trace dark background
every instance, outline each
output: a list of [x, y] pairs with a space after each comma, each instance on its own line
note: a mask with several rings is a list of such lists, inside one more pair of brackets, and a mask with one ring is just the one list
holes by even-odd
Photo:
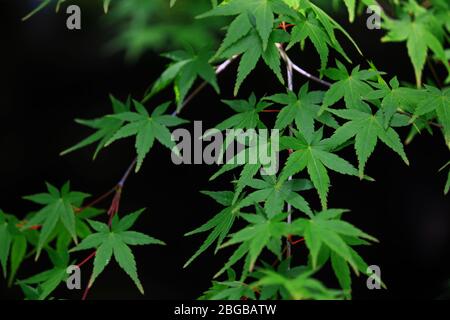
[[[151, 53], [144, 56], [135, 64], [126, 64], [121, 54], [109, 55], [104, 51], [104, 43], [112, 35], [102, 22], [104, 18], [100, 4], [83, 11], [82, 31], [68, 31], [65, 26], [65, 14], [46, 10], [25, 23], [19, 20], [30, 8], [25, 1], [0, 0], [0, 122], [0, 207], [6, 212], [21, 216], [37, 208], [20, 197], [45, 191], [45, 180], [59, 187], [70, 178], [73, 189], [99, 195], [114, 186], [134, 157], [133, 142], [129, 140], [116, 143], [101, 153], [96, 161], [91, 160], [93, 148], [89, 148], [64, 157], [58, 155], [60, 151], [84, 138], [91, 131], [74, 123], [73, 118], [94, 118], [110, 112], [109, 93], [123, 100], [130, 94], [140, 99], [145, 90], [164, 69], [166, 61]], [[448, 159], [448, 153], [440, 133], [436, 131], [434, 138], [424, 133], [405, 149], [411, 161], [411, 167], [405, 166], [399, 157], [381, 144], [368, 164], [367, 172], [376, 179], [375, 183], [361, 182], [357, 179], [333, 174], [329, 203], [331, 207], [352, 209], [346, 218], [363, 230], [377, 237], [382, 243], [361, 249], [361, 254], [369, 264], [379, 265], [388, 290], [368, 290], [365, 285], [366, 279], [354, 277], [354, 299], [434, 299], [444, 294], [450, 274], [449, 262], [450, 242], [450, 201], [442, 195], [446, 176], [436, 172]], [[139, 222], [138, 229], [167, 243], [167, 247], [149, 246], [135, 248], [139, 274], [147, 293], [143, 298], [123, 271], [113, 262], [99, 278], [88, 297], [94, 299], [194, 299], [210, 286], [210, 280], [228, 256], [227, 251], [216, 256], [209, 250], [185, 270], [182, 266], [204, 240], [204, 234], [187, 239], [181, 235], [203, 223], [220, 209], [213, 201], [199, 194], [198, 190], [224, 190], [230, 188], [228, 176], [213, 185], [207, 180], [217, 168], [208, 166], [176, 166], [171, 163], [169, 151], [157, 145], [148, 156], [139, 174], [131, 176], [124, 192], [121, 207], [125, 213], [143, 207], [149, 208]], [[362, 20], [349, 27], [349, 31], [361, 46], [368, 60], [372, 60], [383, 70], [413, 83], [413, 72], [403, 44], [379, 45], [380, 31], [367, 31]], [[204, 128], [209, 128], [231, 114], [209, 87], [199, 95], [180, 115], [188, 120], [204, 120]], [[240, 97], [247, 97], [252, 90], [260, 96], [282, 90], [275, 77], [261, 66], [244, 84]], [[231, 98], [236, 69], [236, 63], [219, 78], [224, 98]], [[293, 59], [311, 72], [317, 68], [314, 49]], [[45, 260], [37, 264], [27, 263], [19, 271], [18, 277], [23, 278], [46, 269]], [[21, 292], [17, 288], [7, 289], [4, 280], [0, 279], [0, 298], [5, 299], [21, 299]], [[330, 286], [337, 287], [336, 280], [325, 275], [331, 271], [326, 269], [318, 275]], [[68, 292], [61, 288], [59, 295], [78, 299], [82, 292]], [[306, 259], [302, 245], [295, 248], [299, 262]], [[350, 150], [345, 157], [356, 164], [354, 152]], [[168, 91], [157, 99], [170, 99], [172, 94]], [[362, 60], [350, 46], [355, 61]], [[304, 82], [303, 78], [295, 77], [297, 86]], [[402, 137], [406, 137], [407, 131], [401, 131]], [[82, 269], [90, 273], [89, 266]]]

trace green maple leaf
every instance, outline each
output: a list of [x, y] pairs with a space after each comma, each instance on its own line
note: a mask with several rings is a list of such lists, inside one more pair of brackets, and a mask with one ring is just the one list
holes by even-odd
[[22, 230], [38, 225], [42, 226], [39, 236], [36, 252], [36, 259], [38, 259], [42, 249], [57, 226], [58, 222], [61, 222], [76, 244], [78, 242], [76, 230], [76, 219], [74, 211], [74, 208], [79, 207], [85, 198], [90, 195], [80, 192], [70, 191], [70, 183], [68, 182], [59, 190], [47, 182], [47, 187], [48, 193], [42, 193], [23, 197], [25, 199], [44, 206], [44, 207], [31, 217], [22, 228]]
[[[54, 266], [53, 268], [35, 275], [23, 280], [18, 280], [18, 283], [24, 291], [25, 293], [29, 292], [27, 298], [33, 300], [44, 300], [62, 283], [68, 278], [67, 269], [69, 265], [69, 257], [68, 253], [57, 252], [50, 248], [45, 249], [48, 253], [50, 259]], [[31, 287], [31, 285], [38, 286], [35, 288]]]
[[354, 21], [355, 16], [356, 4], [356, 0], [343, 0], [348, 10], [349, 17], [349, 21], [352, 22]]
[[257, 101], [256, 97], [254, 93], [252, 93], [248, 100], [222, 100], [223, 104], [224, 103], [237, 113], [231, 117], [216, 125], [215, 129], [222, 131], [229, 129], [244, 129], [265, 128], [265, 126], [260, 119], [259, 114], [260, 113], [272, 104], [264, 101]]
[[237, 281], [236, 274], [232, 268], [226, 269], [228, 277], [226, 281], [212, 281], [212, 287], [207, 290], [198, 300], [239, 300], [246, 297], [256, 301], [256, 296], [254, 291], [249, 286], [245, 284], [241, 281]]
[[168, 128], [189, 122], [174, 116], [164, 115], [171, 102], [158, 106], [150, 115], [142, 104], [134, 100], [134, 105], [137, 112], [125, 112], [108, 116], [128, 123], [123, 126], [109, 139], [105, 145], [108, 146], [115, 141], [132, 136], [136, 136], [135, 146], [137, 153], [137, 159], [136, 172], [139, 170], [145, 157], [152, 147], [154, 143], [155, 139], [178, 155], [179, 152]]
[[360, 70], [359, 66], [355, 67], [349, 75], [348, 71], [343, 64], [337, 61], [338, 68], [330, 68], [324, 71], [325, 75], [331, 79], [336, 81], [325, 94], [323, 102], [323, 108], [333, 105], [343, 98], [348, 109], [361, 109], [361, 100], [370, 93], [374, 89], [366, 81], [378, 75], [379, 72], [372, 70]]
[[410, 94], [412, 90], [405, 88], [400, 87], [396, 76], [390, 80], [388, 85], [383, 79], [381, 83], [372, 83], [373, 86], [377, 88], [377, 89], [368, 93], [363, 99], [370, 100], [377, 100], [381, 99], [381, 108], [383, 112], [384, 118], [384, 126], [386, 129], [389, 127], [394, 116], [398, 110], [410, 110], [416, 101], [412, 100]]
[[[268, 108], [271, 104], [264, 101], [257, 101], [256, 96], [252, 93], [248, 100], [222, 100], [222, 102], [229, 106], [233, 110], [238, 113], [216, 125], [214, 129], [222, 131], [228, 129], [245, 129], [266, 128], [265, 124], [260, 119], [259, 113]], [[221, 147], [218, 157], [223, 157], [224, 153], [236, 139], [244, 145], [251, 142], [251, 138], [247, 139], [234, 135], [226, 135], [225, 141]], [[245, 169], [253, 172], [250, 178], [253, 177], [261, 166], [253, 166], [247, 165]], [[239, 196], [240, 191], [236, 191], [235, 200]], [[210, 135], [206, 133], [202, 138], [206, 138]], [[228, 167], [224, 167], [221, 169], [225, 169]]]
[[22, 233], [17, 226], [19, 225], [20, 221], [13, 215], [5, 214], [0, 208], [0, 262], [3, 272], [5, 278], [7, 275], [7, 271], [8, 259], [10, 264], [10, 270], [8, 280], [8, 285], [11, 285], [18, 269], [25, 257], [27, 246], [27, 240], [25, 234]]
[[331, 42], [333, 48], [341, 54], [347, 61], [351, 63], [350, 58], [346, 54], [336, 37], [335, 30], [340, 31], [352, 44], [358, 52], [359, 54], [364, 55], [356, 42], [344, 28], [324, 11], [319, 7], [310, 1], [306, 1], [301, 5], [307, 8], [311, 8], [316, 15], [317, 19], [319, 20], [326, 31]]
[[[202, 18], [214, 16], [237, 16], [241, 19], [249, 19], [255, 25], [258, 35], [262, 42], [262, 48], [265, 52], [269, 43], [269, 38], [274, 27], [275, 19], [274, 13], [279, 13], [294, 12], [285, 4], [279, 0], [229, 0], [231, 1], [224, 2], [210, 11], [198, 17]], [[236, 30], [238, 35], [237, 38], [241, 35], [240, 30]]]
[[383, 115], [382, 111], [380, 110], [373, 114], [369, 106], [365, 104], [365, 111], [353, 110], [328, 110], [341, 118], [351, 120], [337, 129], [331, 138], [327, 139], [327, 143], [332, 149], [341, 145], [353, 137], [355, 137], [355, 148], [359, 164], [359, 175], [362, 179], [364, 175], [364, 168], [371, 154], [374, 152], [378, 139], [380, 140], [400, 156], [407, 165], [409, 165], [409, 161], [405, 153], [404, 148], [399, 136], [391, 126], [385, 129]]
[[313, 215], [309, 205], [305, 199], [296, 192], [313, 189], [313, 186], [309, 180], [301, 179], [294, 179], [287, 181], [280, 181], [274, 176], [267, 176], [263, 175], [263, 180], [259, 179], [252, 179], [246, 184], [256, 190], [258, 190], [251, 193], [241, 201], [241, 206], [243, 207], [252, 205], [258, 203], [264, 202], [264, 210], [269, 219], [281, 213], [283, 210], [285, 201], [295, 208], [311, 216]]
[[140, 210], [118, 219], [116, 215], [110, 228], [107, 224], [96, 221], [89, 220], [89, 225], [97, 232], [90, 235], [69, 252], [73, 252], [90, 249], [96, 249], [96, 253], [94, 261], [94, 269], [88, 285], [90, 288], [96, 279], [102, 272], [106, 266], [110, 263], [112, 256], [119, 265], [133, 281], [141, 293], [144, 294], [144, 290], [137, 273], [135, 258], [129, 246], [155, 244], [164, 245], [164, 242], [149, 236], [145, 234], [129, 230], [134, 224], [144, 210]]
[[236, 55], [242, 55], [239, 64], [237, 78], [234, 90], [234, 95], [236, 95], [244, 81], [257, 65], [258, 61], [262, 58], [266, 64], [274, 73], [282, 84], [284, 84], [284, 79], [281, 72], [281, 65], [280, 54], [276, 44], [286, 42], [287, 35], [284, 31], [278, 30], [274, 30], [269, 37], [269, 42], [265, 50], [263, 48], [262, 43], [256, 31], [252, 28], [246, 35], [220, 53], [219, 58], [227, 59]]
[[409, 15], [405, 15], [401, 20], [393, 20], [386, 17], [383, 24], [382, 24], [385, 29], [389, 30], [388, 34], [381, 41], [390, 42], [401, 42], [406, 41], [407, 48], [409, 56], [414, 68], [417, 86], [420, 87], [422, 83], [422, 75], [427, 57], [428, 51], [431, 50], [441, 62], [442, 61], [448, 72], [450, 72], [450, 67], [446, 57], [444, 48], [439, 39], [433, 33], [435, 24], [429, 22], [429, 13], [425, 11], [421, 11], [413, 20]]
[[[262, 174], [269, 175], [274, 175], [273, 169], [277, 170], [278, 163], [272, 163], [278, 161], [277, 159], [273, 159], [271, 158], [269, 163], [263, 163], [262, 159], [261, 155], [276, 154], [279, 150], [278, 141], [271, 136], [268, 140], [267, 136], [263, 137], [254, 132], [255, 134], [250, 139], [237, 137], [238, 141], [239, 142], [248, 147], [240, 151], [233, 157], [227, 160], [218, 171], [209, 180], [213, 180], [225, 173], [241, 166], [243, 166], [242, 170], [238, 179], [234, 181], [235, 185], [235, 192], [233, 200], [233, 204], [236, 202], [244, 188], [248, 185], [256, 174], [261, 170]], [[229, 146], [237, 136], [229, 135], [228, 134], [224, 145]], [[221, 154], [226, 150], [223, 146]]]
[[325, 69], [327, 67], [329, 51], [329, 46], [333, 46], [326, 31], [320, 23], [315, 14], [312, 12], [306, 17], [299, 15], [297, 19], [295, 19], [293, 23], [295, 25], [292, 30], [291, 37], [287, 50], [297, 43], [300, 43], [303, 48], [306, 39], [309, 38], [312, 43], [317, 51], [320, 57], [321, 63], [321, 69]]
[[211, 246], [215, 241], [217, 242], [215, 251], [217, 252], [230, 230], [235, 220], [240, 214], [240, 201], [233, 202], [235, 192], [227, 191], [216, 192], [204, 191], [202, 193], [209, 196], [217, 202], [225, 207], [210, 220], [198, 228], [185, 234], [185, 236], [190, 236], [212, 230], [205, 241], [190, 259], [185, 263], [184, 268], [185, 268], [194, 261], [197, 257]]
[[316, 120], [333, 128], [337, 128], [338, 124], [330, 113], [325, 112], [319, 115], [320, 107], [324, 94], [322, 91], [308, 91], [309, 85], [307, 82], [306, 84], [302, 86], [297, 95], [290, 91], [286, 94], [279, 94], [265, 98], [265, 99], [284, 105], [276, 120], [275, 128], [281, 130], [292, 124], [294, 122], [299, 130], [304, 136], [309, 137], [314, 133], [314, 122]]
[[261, 279], [251, 285], [253, 287], [258, 288], [262, 286], [276, 286], [281, 287], [285, 290], [280, 290], [282, 293], [287, 291], [288, 295], [284, 294], [283, 296], [285, 299], [304, 300], [309, 300], [313, 299], [320, 300], [331, 300], [342, 299], [342, 292], [338, 290], [328, 289], [319, 281], [311, 277], [314, 272], [310, 270], [305, 270], [298, 274], [283, 275], [272, 270], [261, 270], [260, 272], [262, 275]]
[[177, 105], [177, 110], [180, 110], [188, 93], [193, 86], [197, 78], [201, 78], [212, 86], [218, 94], [220, 91], [217, 81], [217, 77], [214, 68], [210, 65], [209, 60], [211, 59], [212, 53], [207, 50], [203, 50], [199, 52], [177, 51], [163, 55], [173, 61], [153, 85], [150, 91], [145, 96], [142, 102], [145, 102], [156, 94], [168, 87], [172, 83], [174, 83], [174, 88]]
[[[357, 274], [361, 271], [361, 264], [360, 259], [355, 256], [354, 251], [350, 248], [350, 243], [356, 240], [366, 240], [378, 242], [378, 240], [350, 224], [344, 221], [340, 220], [341, 215], [347, 210], [335, 209], [329, 209], [318, 213], [310, 219], [299, 218], [292, 223], [293, 234], [303, 236], [311, 255], [313, 268], [317, 268], [318, 264], [319, 254], [322, 246], [326, 247], [351, 266]], [[339, 262], [335, 261], [337, 272], [346, 272], [342, 266], [338, 266]], [[366, 269], [362, 272], [366, 273]]]
[[[414, 116], [417, 117], [427, 114], [436, 112], [437, 117], [438, 121], [442, 126], [442, 128], [447, 146], [450, 148], [450, 88], [440, 90], [434, 87], [430, 86], [426, 86], [426, 94], [423, 99], [418, 103], [417, 108], [414, 113]], [[415, 117], [411, 120], [414, 121]]]
[[[277, 257], [281, 258], [282, 252], [282, 238], [289, 236], [290, 228], [289, 224], [284, 221], [288, 214], [278, 214], [271, 217], [267, 214], [264, 211], [259, 205], [255, 205], [256, 209], [256, 214], [241, 214], [240, 216], [251, 224], [250, 225], [231, 235], [231, 239], [222, 245], [222, 248], [241, 243], [241, 245], [238, 249], [238, 254], [243, 256], [248, 253], [250, 261], [249, 264], [249, 271], [252, 271], [258, 258], [265, 247], [274, 253]], [[220, 275], [220, 274], [231, 266], [236, 258], [236, 254], [233, 255], [234, 259], [230, 260], [225, 266], [216, 276]], [[242, 250], [243, 246], [246, 250]]]
[[322, 130], [317, 130], [309, 140], [297, 131], [295, 137], [282, 137], [280, 141], [281, 147], [287, 149], [293, 149], [294, 151], [289, 157], [281, 173], [280, 178], [281, 181], [287, 180], [289, 176], [293, 176], [306, 168], [311, 180], [319, 195], [323, 209], [327, 208], [327, 196], [330, 185], [330, 179], [328, 173], [327, 168], [342, 174], [354, 175], [357, 176], [358, 172], [349, 162], [330, 152], [332, 150], [325, 140], [322, 140]]
[[4, 212], [0, 210], [0, 263], [2, 267], [3, 272], [3, 276], [6, 277], [7, 273], [7, 264], [13, 238], [10, 228], [10, 224]]
[[[120, 129], [123, 124], [123, 120], [116, 119], [109, 117], [102, 117], [97, 119], [89, 120], [76, 119], [75, 121], [80, 124], [84, 125], [90, 128], [97, 130], [96, 132], [72, 147], [65, 150], [60, 155], [65, 155], [98, 142], [96, 149], [94, 153], [93, 158], [95, 159], [99, 152], [104, 148], [107, 141]], [[111, 95], [110, 97], [113, 109], [115, 114], [130, 111], [131, 100], [129, 98], [125, 104], [119, 101]]]

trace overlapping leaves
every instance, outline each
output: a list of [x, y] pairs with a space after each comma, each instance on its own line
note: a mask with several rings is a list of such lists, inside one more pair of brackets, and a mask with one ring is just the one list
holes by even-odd
[[83, 201], [83, 200], [90, 195], [84, 193], [70, 190], [70, 184], [67, 183], [59, 190], [50, 184], [47, 183], [47, 193], [43, 193], [27, 196], [23, 198], [44, 206], [44, 207], [31, 217], [21, 229], [26, 229], [34, 226], [40, 226], [41, 229], [36, 250], [36, 260], [39, 256], [42, 249], [49, 239], [60, 221], [71, 237], [77, 244], [76, 221], [74, 208], [77, 208]]

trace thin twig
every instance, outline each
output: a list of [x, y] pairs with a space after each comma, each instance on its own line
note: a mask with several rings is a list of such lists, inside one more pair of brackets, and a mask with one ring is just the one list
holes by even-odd
[[292, 62], [292, 61], [289, 57], [281, 44], [278, 43], [276, 44], [282, 58], [286, 63], [286, 64], [291, 66], [293, 70], [297, 71], [299, 73], [305, 77], [321, 84], [330, 88], [332, 84], [313, 75], [301, 68]]
[[[108, 192], [92, 202], [90, 206], [94, 205], [102, 200], [114, 192], [115, 194], [110, 207], [107, 212], [109, 217], [108, 224], [111, 228], [112, 221], [115, 215], [118, 213], [122, 192], [125, 184], [137, 162], [137, 157], [135, 157], [127, 169], [122, 177], [113, 189]], [[174, 116], [178, 115], [184, 107], [198, 95], [206, 86], [208, 82], [205, 81], [196, 88], [187, 98], [180, 109], [179, 109], [172, 114]], [[238, 56], [234, 56], [224, 62], [220, 65], [216, 67], [216, 74], [219, 74], [225, 70]], [[85, 264], [91, 260], [95, 257], [96, 250], [85, 259], [78, 265], [80, 267]], [[82, 296], [82, 300], [86, 300], [88, 294], [91, 287], [89, 282], [84, 291]], [[87, 206], [82, 209], [88, 208]]]
[[[421, 120], [425, 121], [430, 125], [438, 128], [443, 129], [443, 126], [441, 124], [431, 121], [429, 121], [421, 119]], [[397, 113], [407, 116], [410, 118], [413, 118], [414, 116], [413, 114], [406, 112], [402, 110], [397, 110]]]
[[112, 188], [112, 189], [105, 193], [86, 205], [80, 208], [76, 208], [74, 209], [75, 213], [80, 213], [85, 210], [89, 208], [94, 206], [105, 199], [110, 195], [115, 192], [116, 188]]
[[[288, 90], [293, 91], [293, 65], [292, 61], [288, 58], [284, 61], [286, 62], [287, 76], [287, 82]], [[290, 203], [288, 203], [287, 206], [288, 217], [287, 218], [287, 223], [290, 224], [292, 223], [292, 207]], [[287, 257], [291, 257], [292, 253], [291, 242], [290, 244], [289, 238], [286, 243], [287, 251]], [[292, 136], [293, 132], [291, 128], [289, 130], [289, 135]], [[292, 176], [289, 176], [288, 181], [292, 180]], [[279, 50], [284, 50], [280, 44], [279, 48], [282, 48]]]
[[78, 264], [76, 265], [80, 268], [86, 263], [92, 259], [96, 254], [96, 251], [93, 251], [90, 255], [81, 262]]
[[[312, 75], [307, 72], [292, 62], [292, 61], [288, 56], [281, 44], [277, 44], [280, 54], [283, 59], [287, 64], [291, 64], [293, 69], [294, 70], [311, 80], [315, 81], [328, 87], [332, 86], [332, 83], [326, 81]], [[442, 128], [444, 127], [440, 124], [432, 121], [427, 121], [428, 124], [435, 127], [443, 129]], [[400, 110], [398, 110], [397, 113], [405, 115], [411, 118], [415, 116], [411, 114]]]
[[[203, 81], [185, 100], [180, 108], [173, 113], [172, 115], [178, 115], [185, 106], [189, 103], [206, 87], [208, 83], [207, 81]], [[226, 69], [238, 56], [239, 55], [236, 55], [231, 58], [227, 60], [215, 68], [216, 75], [218, 75]]]

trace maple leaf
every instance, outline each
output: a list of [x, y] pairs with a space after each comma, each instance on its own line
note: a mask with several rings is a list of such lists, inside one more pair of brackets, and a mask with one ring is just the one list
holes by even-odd
[[[286, 213], [274, 215], [270, 218], [260, 206], [256, 204], [256, 214], [246, 214], [242, 213], [240, 216], [245, 220], [250, 223], [250, 225], [231, 235], [229, 240], [220, 247], [222, 248], [241, 243], [243, 244], [239, 248], [239, 256], [244, 256], [248, 251], [249, 257], [249, 271], [253, 270], [256, 261], [259, 256], [265, 247], [268, 247], [277, 257], [281, 258], [282, 253], [281, 246], [282, 248], [281, 238], [289, 236], [290, 228], [289, 224], [284, 221], [288, 214]], [[226, 265], [227, 268], [231, 266], [238, 256], [235, 253], [233, 260], [229, 261]], [[246, 250], [242, 250], [243, 246]], [[216, 276], [220, 274], [220, 270]], [[225, 271], [223, 268], [221, 272]]]
[[172, 62], [157, 80], [155, 82], [149, 91], [145, 95], [143, 102], [147, 101], [152, 97], [169, 86], [172, 82], [174, 85], [174, 89], [178, 112], [181, 108], [188, 93], [194, 84], [197, 78], [201, 78], [212, 86], [218, 94], [220, 93], [220, 89], [218, 85], [216, 73], [214, 67], [210, 65], [209, 61], [213, 53], [205, 49], [198, 52], [177, 51], [162, 55], [174, 61]]
[[409, 15], [405, 15], [401, 20], [394, 20], [386, 17], [382, 26], [389, 31], [386, 36], [382, 38], [382, 41], [387, 42], [401, 42], [406, 41], [408, 54], [415, 70], [416, 83], [419, 88], [422, 84], [422, 75], [429, 49], [434, 52], [438, 59], [442, 61], [448, 72], [450, 72], [450, 67], [446, 57], [444, 48], [438, 38], [433, 33], [435, 23], [429, 22], [429, 16], [426, 11], [419, 12], [421, 13], [416, 12], [416, 16], [413, 20]]
[[314, 272], [311, 270], [302, 270], [296, 273], [281, 274], [272, 270], [264, 270], [260, 271], [262, 275], [261, 279], [252, 284], [252, 287], [258, 288], [262, 286], [275, 288], [280, 292], [284, 299], [305, 300], [315, 299], [318, 300], [331, 300], [342, 299], [343, 296], [341, 291], [326, 288], [321, 282], [311, 277]]
[[282, 84], [284, 84], [284, 79], [281, 72], [281, 63], [279, 51], [277, 47], [277, 43], [286, 42], [288, 35], [284, 31], [278, 30], [274, 30], [269, 37], [269, 42], [265, 50], [263, 49], [261, 41], [256, 31], [252, 28], [246, 35], [230, 46], [221, 52], [218, 58], [223, 58], [227, 59], [234, 56], [243, 54], [239, 64], [237, 78], [234, 90], [234, 95], [236, 95], [244, 81], [257, 65], [258, 61], [262, 58], [266, 64], [274, 73]]
[[170, 104], [170, 102], [161, 105], [154, 109], [151, 116], [140, 102], [133, 100], [135, 108], [137, 112], [127, 112], [111, 115], [109, 117], [123, 121], [127, 123], [118, 130], [107, 142], [104, 146], [108, 146], [115, 141], [132, 136], [136, 136], [135, 146], [137, 153], [137, 159], [136, 172], [139, 171], [145, 157], [152, 147], [154, 143], [155, 139], [178, 155], [179, 152], [168, 128], [174, 126], [189, 122], [175, 116], [164, 115]]
[[332, 149], [344, 143], [355, 136], [355, 148], [359, 164], [359, 175], [361, 179], [364, 175], [364, 168], [370, 156], [374, 151], [378, 140], [379, 139], [400, 156], [407, 165], [409, 165], [409, 161], [405, 153], [403, 145], [397, 132], [391, 127], [385, 129], [382, 109], [373, 114], [371, 109], [367, 104], [362, 104], [364, 111], [350, 109], [336, 110], [327, 109], [332, 113], [342, 118], [350, 121], [346, 123], [335, 131], [335, 134], [325, 141]]
[[389, 85], [381, 78], [381, 83], [372, 83], [372, 86], [376, 87], [376, 89], [368, 93], [363, 99], [371, 101], [381, 99], [381, 108], [383, 112], [384, 118], [384, 127], [387, 129], [389, 126], [393, 117], [397, 112], [399, 110], [410, 110], [417, 101], [411, 98], [411, 94], [417, 91], [408, 88], [404, 88], [400, 87], [399, 83], [396, 77], [395, 77], [390, 80]]
[[348, 109], [361, 109], [361, 100], [370, 93], [374, 89], [366, 81], [378, 75], [380, 72], [373, 70], [360, 70], [359, 66], [355, 67], [350, 74], [343, 64], [336, 60], [337, 68], [330, 68], [324, 71], [325, 75], [331, 79], [336, 81], [325, 94], [323, 102], [323, 109], [336, 103], [343, 98]]
[[210, 220], [198, 228], [185, 234], [185, 236], [190, 236], [212, 230], [204, 242], [191, 258], [187, 261], [183, 267], [185, 268], [195, 260], [199, 255], [205, 251], [216, 241], [217, 241], [215, 252], [217, 252], [230, 230], [237, 216], [239, 216], [241, 207], [239, 201], [233, 203], [234, 192], [228, 191], [210, 192], [212, 191], [202, 191], [203, 194], [209, 196], [217, 202], [225, 207]]
[[282, 137], [280, 140], [281, 148], [288, 149], [293, 149], [294, 151], [289, 157], [280, 175], [280, 180], [283, 181], [303, 170], [306, 168], [313, 184], [318, 192], [323, 209], [327, 208], [327, 196], [330, 185], [330, 179], [327, 170], [327, 168], [342, 174], [353, 175], [357, 176], [358, 172], [350, 163], [331, 152], [332, 148], [326, 142], [326, 140], [322, 140], [322, 128], [313, 134], [310, 138], [305, 137], [299, 132], [295, 130], [295, 137]]
[[278, 94], [264, 98], [267, 100], [284, 105], [276, 120], [275, 128], [282, 130], [294, 122], [301, 133], [306, 137], [311, 137], [315, 130], [314, 125], [315, 120], [316, 120], [333, 128], [337, 128], [339, 126], [330, 113], [324, 112], [319, 115], [320, 105], [323, 99], [324, 93], [323, 91], [309, 91], [309, 84], [307, 83], [300, 88], [298, 95], [289, 90], [287, 94]]
[[0, 209], [0, 261], [2, 268], [3, 272], [3, 276], [6, 277], [7, 273], [7, 264], [10, 251], [11, 248], [12, 236], [10, 229], [9, 221], [6, 219], [6, 215]]
[[[347, 210], [337, 209], [329, 209], [318, 213], [310, 219], [299, 218], [292, 222], [292, 231], [294, 235], [304, 236], [306, 245], [310, 251], [312, 261], [312, 265], [315, 270], [319, 265], [319, 254], [324, 246], [331, 251], [332, 265], [337, 275], [344, 287], [348, 288], [348, 280], [349, 271], [346, 266], [347, 262], [352, 267], [357, 275], [361, 271], [366, 274], [365, 264], [362, 260], [350, 246], [353, 243], [365, 243], [364, 240], [378, 242], [378, 240], [345, 221], [340, 220], [342, 215]], [[323, 263], [327, 259], [321, 259]], [[340, 264], [345, 262], [345, 265]]]
[[[89, 120], [76, 119], [75, 121], [80, 124], [84, 125], [93, 129], [97, 130], [96, 132], [72, 147], [65, 150], [61, 152], [61, 155], [65, 155], [95, 143], [95, 142], [99, 142], [94, 153], [93, 158], [95, 159], [100, 151], [104, 148], [106, 143], [117, 131], [123, 124], [123, 120], [116, 119], [109, 117], [102, 117], [97, 119]], [[110, 94], [110, 99], [112, 104], [113, 110], [115, 114], [120, 113], [126, 112], [130, 110], [131, 102], [129, 98], [125, 104], [118, 100], [111, 95]]]
[[[50, 259], [53, 264], [53, 268], [49, 270], [42, 272], [23, 280], [18, 280], [18, 283], [25, 292], [30, 294], [28, 299], [37, 300], [44, 300], [62, 283], [68, 278], [67, 270], [69, 265], [69, 256], [67, 252], [57, 252], [50, 248], [46, 248], [46, 250]], [[35, 284], [37, 288], [30, 287]]]
[[284, 203], [286, 202], [290, 204], [295, 208], [309, 215], [313, 214], [307, 201], [300, 195], [296, 192], [313, 189], [313, 186], [309, 180], [299, 179], [294, 179], [287, 181], [280, 181], [274, 176], [268, 176], [262, 175], [263, 180], [259, 179], [252, 179], [246, 184], [256, 190], [258, 190], [251, 193], [240, 202], [242, 207], [253, 205], [256, 203], [265, 202], [264, 210], [268, 217], [268, 218], [272, 218], [283, 211]]
[[438, 122], [442, 125], [442, 129], [447, 146], [450, 148], [450, 88], [440, 90], [434, 87], [430, 86], [426, 86], [426, 94], [423, 99], [419, 102], [415, 111], [414, 116], [411, 121], [415, 121], [415, 118], [426, 114], [435, 112], [437, 116]]
[[274, 27], [275, 20], [274, 13], [280, 13], [293, 12], [286, 4], [279, 0], [229, 0], [231, 1], [224, 2], [210, 11], [198, 16], [202, 18], [214, 16], [236, 16], [236, 15], [242, 19], [250, 19], [254, 24], [257, 31], [258, 35], [262, 42], [262, 48], [264, 51], [267, 49], [270, 35]]
[[47, 182], [48, 193], [42, 193], [23, 197], [25, 199], [44, 206], [44, 207], [31, 217], [21, 229], [24, 230], [34, 226], [41, 225], [42, 227], [39, 237], [36, 252], [36, 259], [38, 259], [42, 249], [59, 222], [61, 222], [74, 241], [77, 243], [76, 224], [76, 219], [74, 211], [74, 208], [79, 207], [85, 198], [90, 195], [80, 192], [70, 191], [70, 183], [68, 182], [59, 190]]
[[87, 287], [91, 287], [96, 279], [103, 271], [106, 266], [110, 263], [112, 256], [119, 265], [128, 275], [133, 281], [141, 293], [144, 294], [144, 290], [137, 273], [135, 258], [129, 246], [156, 244], [163, 245], [166, 243], [142, 233], [134, 231], [129, 231], [144, 210], [143, 208], [120, 219], [115, 215], [111, 227], [104, 223], [88, 219], [89, 225], [97, 232], [90, 235], [74, 248], [69, 251], [74, 252], [90, 249], [96, 249], [93, 272]]
[[222, 131], [226, 129], [244, 129], [265, 128], [265, 126], [260, 119], [259, 114], [260, 113], [272, 104], [264, 101], [258, 102], [254, 93], [252, 93], [248, 100], [222, 100], [223, 104], [224, 103], [237, 113], [231, 117], [216, 125], [215, 129]]
[[312, 43], [319, 54], [321, 62], [321, 69], [325, 69], [327, 67], [329, 51], [328, 47], [332, 45], [328, 35], [323, 27], [320, 23], [315, 14], [312, 12], [306, 17], [299, 15], [293, 22], [294, 26], [291, 33], [291, 38], [286, 50], [288, 50], [297, 43], [300, 43], [303, 48], [306, 39], [309, 38]]
[[19, 230], [20, 221], [16, 216], [4, 213], [0, 208], [0, 263], [3, 270], [3, 275], [6, 279], [7, 274], [8, 260], [10, 265], [9, 273], [8, 284], [11, 285], [19, 267], [25, 258], [27, 247], [27, 239], [25, 234]]

